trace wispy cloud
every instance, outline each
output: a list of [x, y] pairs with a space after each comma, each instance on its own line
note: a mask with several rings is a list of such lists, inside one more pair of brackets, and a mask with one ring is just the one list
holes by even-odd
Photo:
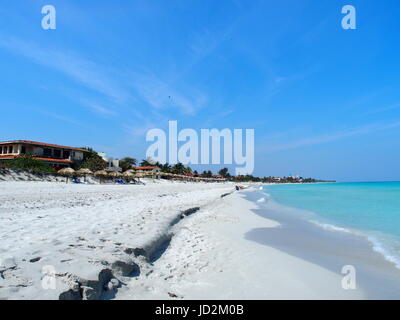
[[138, 76], [134, 82], [134, 87], [139, 94], [142, 100], [144, 101], [152, 107], [158, 109], [178, 108], [183, 114], [192, 115], [199, 109], [203, 107], [207, 101], [207, 96], [201, 93], [191, 90], [191, 92], [183, 94], [172, 86], [154, 76], [147, 75], [145, 76]]
[[107, 117], [116, 116], [117, 114], [117, 112], [113, 110], [109, 107], [107, 107], [103, 104], [99, 103], [98, 102], [85, 99], [80, 99], [79, 101], [81, 105], [85, 106], [86, 107], [93, 112], [103, 117]]
[[[135, 73], [128, 70], [113, 70], [81, 56], [74, 52], [43, 47], [31, 42], [22, 40], [18, 38], [0, 35], [0, 47], [4, 48], [13, 53], [27, 58], [31, 61], [59, 72], [80, 84], [105, 96], [107, 102], [98, 103], [97, 100], [79, 97], [75, 97], [74, 100], [101, 116], [106, 117], [118, 115], [117, 108], [127, 108], [127, 104], [131, 106], [131, 112], [135, 117], [143, 120], [148, 118], [148, 112], [144, 113], [139, 110], [133, 110], [137, 103], [136, 94], [146, 105], [159, 111], [171, 109], [176, 109], [186, 115], [194, 115], [196, 111], [203, 107], [207, 101], [207, 95], [193, 89], [178, 90], [172, 82], [166, 82], [152, 75]], [[124, 77], [124, 81], [115, 79], [116, 74]]]
[[202, 127], [204, 128], [212, 126], [217, 122], [220, 124], [222, 118], [223, 119], [234, 113], [236, 111], [233, 109], [227, 109], [229, 110], [224, 110], [220, 112], [213, 114], [209, 115], [206, 120], [202, 123]]
[[271, 143], [267, 141], [263, 143], [267, 146], [263, 149], [268, 153], [293, 149], [323, 144], [328, 143], [347, 138], [364, 135], [370, 134], [376, 132], [395, 128], [400, 127], [400, 121], [389, 123], [378, 123], [370, 124], [362, 126], [350, 128], [344, 130], [331, 133], [328, 133], [316, 136], [307, 137], [292, 141], [279, 143], [270, 141]]
[[49, 112], [41, 110], [37, 110], [37, 112], [45, 116], [68, 123], [85, 128], [88, 128], [87, 124], [86, 124], [68, 116], [52, 112]]
[[37, 45], [31, 42], [25, 41], [15, 37], [8, 37], [0, 35], [0, 47], [7, 49], [13, 53], [26, 57], [38, 64], [48, 67], [64, 74], [65, 75], [89, 88], [98, 92], [117, 102], [125, 102], [130, 96], [129, 92], [114, 81], [110, 81], [113, 77], [101, 66], [87, 59], [86, 59], [71, 51], [64, 51], [46, 48]]
[[156, 123], [150, 122], [147, 123], [139, 125], [135, 124], [136, 125], [124, 125], [124, 128], [128, 135], [134, 138], [139, 137], [145, 136], [149, 130], [154, 129], [152, 128], [157, 128], [157, 125], [154, 124]]

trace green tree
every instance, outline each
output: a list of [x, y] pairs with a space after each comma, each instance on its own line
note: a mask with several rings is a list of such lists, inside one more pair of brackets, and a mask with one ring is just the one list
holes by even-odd
[[219, 171], [219, 175], [221, 175], [223, 177], [227, 177], [228, 175], [228, 168], [224, 168], [220, 170]]
[[202, 176], [205, 177], [212, 177], [212, 171], [208, 170], [209, 171], [203, 171]]
[[82, 168], [87, 168], [91, 170], [93, 172], [104, 169], [108, 166], [106, 162], [97, 152], [90, 148], [83, 148], [87, 150], [88, 151], [84, 153], [84, 157], [82, 162], [79, 167]]
[[169, 163], [167, 163], [160, 166], [161, 167], [161, 171], [165, 173], [171, 173], [171, 165], [170, 167]]
[[184, 171], [183, 169], [184, 174], [191, 174], [192, 173], [192, 169], [189, 167], [184, 167]]
[[137, 161], [135, 158], [125, 157], [119, 161], [119, 165], [122, 169], [122, 171], [126, 171], [130, 169], [134, 166], [136, 165]]
[[181, 163], [179, 162], [173, 166], [172, 169], [173, 173], [178, 174], [183, 174], [185, 169], [185, 166]]
[[155, 162], [149, 157], [146, 159], [141, 161], [140, 166], [154, 166], [155, 164]]

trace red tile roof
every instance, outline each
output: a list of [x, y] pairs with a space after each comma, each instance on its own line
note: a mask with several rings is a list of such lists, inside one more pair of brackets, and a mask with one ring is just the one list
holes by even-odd
[[16, 140], [12, 141], [6, 141], [0, 142], [0, 145], [9, 144], [24, 144], [37, 145], [41, 146], [59, 148], [64, 149], [68, 149], [78, 151], [87, 152], [87, 150], [80, 148], [71, 147], [53, 144], [51, 144], [40, 142], [24, 140]]
[[144, 166], [142, 167], [133, 167], [133, 169], [138, 170], [150, 170], [158, 168], [157, 166]]
[[[36, 157], [32, 157], [37, 160], [52, 162], [63, 163], [72, 163], [72, 161], [67, 159], [62, 159], [50, 158]], [[19, 156], [15, 155], [0, 155], [0, 159], [13, 159]]]
[[35, 159], [44, 161], [55, 162], [68, 163], [72, 163], [72, 161], [67, 159], [62, 159], [50, 158], [34, 157]]

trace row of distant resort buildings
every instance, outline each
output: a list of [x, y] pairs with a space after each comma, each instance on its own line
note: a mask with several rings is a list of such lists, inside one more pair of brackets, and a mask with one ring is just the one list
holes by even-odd
[[[30, 155], [34, 158], [50, 165], [57, 171], [65, 168], [72, 167], [74, 163], [80, 163], [84, 158], [84, 153], [89, 151], [85, 149], [65, 146], [40, 142], [23, 140], [15, 140], [13, 141], [8, 141], [0, 142], [0, 163], [6, 164], [8, 160], [11, 160], [24, 155]], [[110, 171], [121, 172], [122, 170], [119, 165], [119, 159], [108, 158], [105, 153], [98, 153], [107, 163], [106, 171]], [[156, 166], [147, 166], [143, 167], [132, 167], [137, 171], [157, 173], [161, 170]]]
[[[12, 160], [20, 156], [29, 155], [33, 157], [34, 159], [42, 161], [52, 166], [57, 171], [67, 168], [74, 167], [74, 164], [80, 164], [84, 159], [84, 154], [90, 151], [85, 149], [41, 142], [24, 140], [15, 140], [9, 141], [0, 142], [0, 164], [7, 165], [7, 161]], [[132, 166], [132, 169], [138, 174], [148, 175], [152, 177], [160, 178], [162, 176], [167, 176], [170, 178], [184, 178], [183, 176], [174, 174], [161, 173], [161, 169], [157, 166], [148, 165], [150, 166]], [[122, 170], [119, 163], [119, 159], [110, 158], [104, 153], [99, 152], [98, 155], [105, 161], [106, 165], [105, 171], [109, 173], [116, 172], [121, 174]], [[209, 178], [204, 178], [204, 180], [223, 179], [223, 177], [219, 175], [213, 175]], [[196, 175], [188, 174], [194, 177]]]
[[[8, 160], [11, 160], [24, 155], [29, 155], [50, 165], [57, 171], [65, 168], [72, 167], [76, 163], [80, 163], [84, 158], [84, 154], [89, 151], [85, 149], [66, 146], [33, 141], [21, 140], [16, 140], [12, 141], [8, 141], [0, 142], [0, 164], [6, 164]], [[104, 153], [98, 153], [105, 161], [107, 165], [105, 170], [109, 172], [122, 172], [118, 159], [110, 158]], [[142, 166], [140, 167], [133, 167], [131, 168], [140, 173], [145, 173], [157, 175], [157, 177], [161, 170], [158, 166]], [[275, 177], [271, 177], [272, 182], [282, 182], [286, 178]], [[301, 178], [297, 176], [290, 176], [288, 177], [299, 182], [303, 182]], [[214, 178], [224, 178], [218, 175], [213, 175]]]

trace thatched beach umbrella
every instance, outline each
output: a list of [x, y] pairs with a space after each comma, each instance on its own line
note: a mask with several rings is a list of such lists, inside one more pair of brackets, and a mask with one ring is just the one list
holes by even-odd
[[167, 172], [161, 172], [160, 175], [163, 176], [170, 176], [171, 174]]
[[170, 173], [165, 172], [161, 172], [159, 173], [160, 177], [164, 177], [165, 178], [170, 176]]
[[129, 170], [125, 171], [122, 175], [122, 176], [127, 177], [132, 177], [134, 174], [133, 170]]
[[119, 177], [122, 175], [120, 173], [116, 172], [112, 171], [114, 172], [111, 172], [107, 175], [110, 177], [114, 178], [114, 179]]
[[106, 176], [108, 175], [107, 171], [103, 170], [101, 170], [94, 172], [94, 175], [97, 176]]
[[110, 172], [108, 175], [112, 177], [120, 177], [121, 174], [118, 172], [112, 171], [114, 172]]
[[107, 177], [108, 175], [108, 173], [104, 170], [98, 170], [100, 171], [96, 171], [94, 174], [94, 176], [101, 178], [100, 179], [100, 183], [102, 182], [102, 178]]
[[149, 177], [154, 178], [155, 174], [154, 172], [143, 172], [142, 175], [144, 177]]
[[132, 170], [128, 170], [124, 172], [123, 171], [122, 175], [124, 178], [125, 179], [129, 180], [135, 177], [134, 171]]
[[87, 174], [93, 174], [93, 173], [90, 169], [86, 168], [82, 168], [78, 170], [75, 172], [78, 174], [84, 175]]
[[137, 178], [143, 178], [144, 177], [144, 173], [140, 172], [138, 172], [133, 175]]
[[79, 175], [84, 176], [84, 180], [86, 183], [86, 176], [94, 173], [89, 169], [87, 168], [82, 168], [77, 171], [75, 172]]
[[59, 175], [67, 177], [66, 178], [66, 183], [68, 183], [68, 179], [69, 177], [74, 175], [75, 174], [75, 170], [71, 168], [64, 168], [58, 171], [58, 173]]

